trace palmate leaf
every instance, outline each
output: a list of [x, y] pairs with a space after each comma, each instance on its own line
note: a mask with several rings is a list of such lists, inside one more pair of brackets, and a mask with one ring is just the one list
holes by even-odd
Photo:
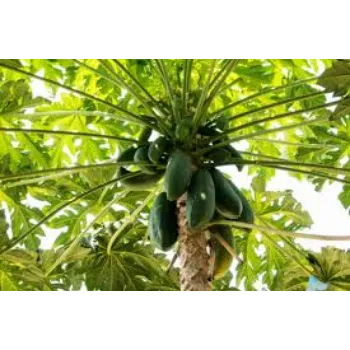
[[46, 103], [50, 103], [50, 101], [41, 97], [33, 98], [30, 86], [24, 79], [22, 79], [15, 81], [8, 81], [1, 84], [1, 78], [0, 81], [0, 115], [4, 115], [18, 111], [20, 111], [26, 108], [32, 108]]
[[[277, 235], [272, 235], [254, 230], [250, 233], [237, 238], [237, 254], [242, 254], [242, 258], [243, 262], [238, 266], [238, 283], [245, 280], [245, 288], [248, 290], [253, 290], [255, 284], [261, 275], [265, 284], [270, 288], [275, 282], [275, 276], [296, 253], [301, 248], [296, 246], [292, 239], [281, 237]], [[245, 196], [252, 204], [256, 219], [256, 224], [262, 226], [289, 231], [294, 231], [311, 226], [313, 222], [309, 214], [303, 210], [300, 203], [299, 204], [290, 191], [266, 191], [266, 179], [264, 175], [260, 174], [253, 179], [252, 186], [254, 192], [244, 191]]]
[[40, 290], [53, 290], [49, 280], [45, 275], [40, 265], [38, 258], [38, 254], [34, 252], [31, 252], [20, 249], [15, 249], [0, 256], [0, 290], [4, 291], [5, 290], [11, 291], [20, 290], [27, 290], [31, 291]]
[[339, 198], [340, 202], [341, 202], [345, 209], [349, 209], [349, 215], [350, 213], [350, 186], [344, 186], [342, 193], [340, 193]]
[[255, 284], [258, 280], [262, 265], [262, 258], [258, 255], [259, 241], [254, 231], [242, 237], [237, 237], [235, 241], [236, 253], [240, 256], [242, 256], [242, 263], [239, 264], [237, 270], [237, 278], [236, 285], [239, 286], [243, 282], [245, 290], [256, 290]]
[[86, 284], [90, 290], [104, 290], [108, 291], [117, 290], [130, 290], [134, 291], [141, 290], [178, 290], [177, 284], [165, 273], [167, 262], [161, 255], [155, 255], [151, 246], [142, 246], [140, 240], [145, 236], [144, 229], [134, 228], [126, 235], [115, 243], [110, 255], [107, 254], [107, 240], [103, 237], [98, 238], [98, 246], [85, 263], [86, 273]]
[[55, 249], [41, 250], [38, 255], [38, 264], [49, 282], [52, 289], [57, 290], [69, 291], [70, 290], [81, 290], [84, 282], [84, 274], [83, 263], [88, 257], [90, 253], [91, 249], [78, 245], [68, 253], [60, 264], [55, 267], [54, 271], [50, 271], [52, 266], [62, 255], [65, 251], [65, 246]]
[[345, 95], [349, 91], [350, 85], [350, 60], [334, 60], [332, 67], [326, 70], [322, 75], [319, 80], [319, 84], [325, 87], [328, 91], [333, 92], [337, 96], [341, 95]]
[[9, 242], [8, 232], [9, 226], [9, 225], [6, 220], [5, 210], [1, 209], [3, 210], [0, 210], [0, 249], [1, 249], [6, 246]]
[[[22, 233], [28, 230], [31, 225], [30, 221], [33, 220], [38, 221], [42, 218], [42, 214], [39, 210], [35, 208], [31, 208], [20, 202], [25, 199], [23, 190], [9, 190], [7, 191], [0, 191], [0, 202], [6, 202], [10, 215], [11, 223], [10, 227], [14, 237], [18, 237]], [[32, 249], [36, 249], [40, 244], [40, 239], [36, 236], [32, 236], [25, 240], [25, 245]], [[44, 231], [40, 229], [35, 233], [38, 235], [44, 235]]]
[[[213, 97], [209, 106], [208, 99], [202, 101], [209, 112], [197, 118], [204, 123], [222, 109], [235, 104], [222, 112], [229, 118], [245, 113], [243, 117], [231, 120], [229, 128], [235, 128], [265, 118], [277, 116], [287, 112], [323, 106], [326, 95], [315, 93], [320, 90], [315, 73], [323, 66], [330, 67], [331, 60], [243, 60], [221, 81], [231, 60], [217, 60], [213, 66], [213, 60], [161, 60], [158, 67], [153, 60], [113, 60], [97, 60], [46, 59], [42, 60], [0, 60], [0, 84], [2, 107], [6, 114], [1, 115], [1, 127], [8, 127], [92, 132], [102, 137], [86, 137], [67, 135], [0, 132], [0, 176], [59, 167], [67, 167], [112, 161], [124, 150], [131, 146], [138, 137], [144, 125], [159, 119], [168, 125], [168, 132], [173, 132], [174, 102], [178, 101], [185, 115], [193, 118], [210, 71], [214, 66], [207, 96]], [[124, 189], [119, 184], [90, 194], [67, 208], [24, 242], [30, 255], [44, 238], [54, 239], [47, 227], [61, 230], [52, 248], [41, 253], [39, 270], [49, 273], [49, 286], [28, 283], [28, 288], [49, 288], [63, 290], [79, 290], [83, 285], [92, 290], [147, 290], [178, 289], [176, 271], [169, 277], [164, 275], [168, 262], [164, 256], [157, 255], [145, 239], [151, 202], [142, 210], [135, 223], [115, 245], [109, 256], [102, 248], [69, 251], [69, 259], [59, 263], [53, 272], [49, 270], [75, 238], [81, 235], [94, 215]], [[336, 121], [328, 122], [330, 111], [322, 107], [299, 115], [293, 114], [285, 118], [252, 125], [228, 135], [243, 140], [248, 134], [264, 132], [263, 136], [296, 143], [336, 144], [342, 146], [342, 150], [308, 148], [289, 146], [247, 139], [247, 150], [258, 154], [288, 159], [293, 161], [345, 166], [347, 139], [334, 138], [328, 131], [331, 125], [335, 135], [342, 138], [348, 127], [346, 103], [341, 101], [336, 110], [340, 111]], [[3, 235], [3, 244], [7, 246], [9, 236], [14, 227], [14, 235], [22, 234], [24, 228], [77, 195], [111, 179], [117, 169], [110, 167], [78, 171], [60, 177], [22, 184], [5, 180], [0, 205], [9, 208], [10, 217], [9, 228]], [[234, 230], [243, 262], [238, 268], [238, 284], [246, 289], [256, 289], [258, 280], [273, 289], [275, 278], [291, 260], [289, 255], [298, 254], [292, 247], [294, 241], [274, 235], [261, 234], [256, 230], [248, 235]], [[311, 225], [310, 218], [289, 191], [266, 192], [265, 182], [273, 179], [275, 169], [249, 167], [249, 174], [257, 177], [251, 190], [244, 193], [252, 200], [258, 224], [291, 231]], [[150, 193], [132, 191], [98, 221], [98, 225], [114, 224], [116, 230], [129, 213], [133, 213]], [[6, 283], [11, 289], [11, 281], [18, 289], [25, 289], [6, 264], [3, 268]], [[33, 79], [46, 86], [45, 98], [32, 98]], [[216, 283], [218, 290], [232, 289], [233, 282], [229, 273], [222, 283]], [[349, 205], [348, 188], [344, 187], [340, 199], [345, 206]], [[131, 138], [131, 142], [103, 138], [103, 134]], [[343, 85], [332, 84], [326, 91], [343, 90]], [[35, 206], [40, 203], [41, 209], [23, 204], [23, 199], [28, 199]], [[322, 122], [298, 125], [319, 117], [323, 118]], [[271, 128], [282, 128], [279, 133], [272, 134]], [[216, 86], [219, 90], [216, 96], [211, 95]], [[320, 126], [318, 131], [310, 126], [314, 124]], [[310, 177], [319, 187], [323, 184]], [[238, 101], [256, 95], [242, 103]], [[315, 92], [312, 98], [304, 97]]]
[[285, 290], [294, 290], [305, 291], [307, 287], [309, 277], [311, 273], [319, 279], [320, 281], [329, 285], [327, 290], [350, 290], [350, 256], [349, 252], [333, 247], [326, 247], [322, 249], [320, 253], [312, 253], [317, 260], [319, 265], [314, 265], [313, 270], [310, 274], [306, 272], [298, 266], [292, 263], [292, 264], [287, 265], [285, 271], [278, 274], [276, 285]]

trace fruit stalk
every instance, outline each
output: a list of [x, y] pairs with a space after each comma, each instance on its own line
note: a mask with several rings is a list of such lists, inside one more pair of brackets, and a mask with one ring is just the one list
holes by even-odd
[[211, 287], [209, 281], [209, 256], [207, 250], [207, 242], [205, 232], [205, 230], [201, 230], [195, 231], [188, 228], [186, 216], [186, 206], [187, 194], [183, 194], [177, 201], [178, 226], [179, 228], [179, 251], [180, 273], [180, 283], [182, 291], [210, 291]]

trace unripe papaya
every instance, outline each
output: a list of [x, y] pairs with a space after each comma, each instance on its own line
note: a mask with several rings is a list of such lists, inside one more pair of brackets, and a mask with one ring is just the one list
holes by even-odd
[[[135, 153], [134, 157], [134, 161], [138, 163], [146, 163], [151, 164], [151, 163], [148, 156], [149, 146], [147, 145], [148, 146], [143, 146], [139, 147]], [[139, 167], [141, 171], [147, 174], [151, 174], [152, 175], [157, 173], [158, 172], [155, 166], [151, 165], [147, 166], [147, 165], [140, 164]]]
[[152, 163], [156, 164], [160, 164], [161, 162], [161, 158], [167, 153], [171, 150], [172, 145], [171, 141], [162, 136], [159, 136], [155, 141], [150, 144], [148, 152], [148, 157]]
[[168, 163], [165, 174], [164, 189], [167, 195], [168, 200], [172, 201], [177, 199], [186, 192], [190, 183], [192, 175], [192, 164], [190, 156], [180, 150], [176, 150], [171, 156]]
[[153, 205], [150, 213], [149, 232], [151, 241], [155, 246], [163, 251], [169, 250], [176, 242], [178, 238], [178, 230], [176, 208], [176, 201], [168, 201], [165, 193], [164, 192], [157, 196]]
[[189, 228], [192, 229], [200, 229], [205, 225], [210, 222], [214, 215], [215, 209], [215, 190], [214, 183], [209, 171], [201, 169], [193, 176], [188, 192], [188, 196], [186, 204], [186, 216]]
[[231, 185], [231, 181], [225, 178], [221, 172], [216, 169], [212, 169], [211, 172], [212, 178], [214, 182], [215, 187], [216, 201], [216, 208], [219, 213], [226, 218], [231, 219], [238, 219], [242, 213], [243, 207], [242, 202], [240, 198]]

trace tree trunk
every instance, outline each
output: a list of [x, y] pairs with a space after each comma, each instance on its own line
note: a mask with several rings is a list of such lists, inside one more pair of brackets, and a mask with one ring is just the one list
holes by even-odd
[[205, 231], [190, 231], [187, 225], [186, 214], [186, 202], [187, 196], [185, 193], [177, 202], [179, 233], [179, 251], [180, 273], [180, 283], [182, 291], [207, 291], [211, 290], [209, 279], [209, 256], [207, 250], [207, 243]]

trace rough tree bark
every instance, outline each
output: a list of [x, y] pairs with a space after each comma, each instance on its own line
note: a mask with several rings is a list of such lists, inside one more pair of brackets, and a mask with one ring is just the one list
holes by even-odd
[[186, 214], [186, 202], [187, 196], [186, 194], [177, 200], [179, 235], [179, 251], [180, 273], [180, 283], [182, 291], [208, 291], [212, 289], [209, 281], [209, 256], [207, 250], [207, 243], [205, 231], [190, 231], [187, 225]]

